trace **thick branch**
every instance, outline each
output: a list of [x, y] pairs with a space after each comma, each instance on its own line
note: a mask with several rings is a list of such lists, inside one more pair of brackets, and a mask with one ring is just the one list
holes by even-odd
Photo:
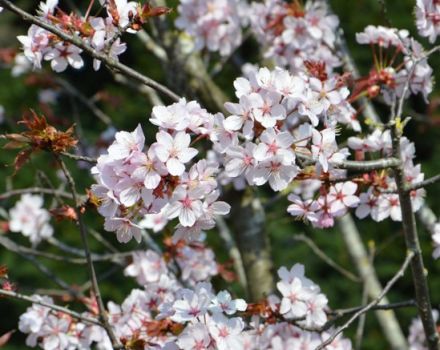
[[[435, 322], [433, 318], [428, 283], [418, 236], [414, 213], [412, 206], [410, 194], [405, 187], [405, 176], [403, 167], [401, 166], [395, 170], [395, 179], [399, 196], [402, 215], [402, 222], [406, 245], [408, 250], [414, 253], [414, 258], [411, 263], [412, 275], [419, 315], [423, 324], [429, 350], [439, 350], [439, 339]], [[401, 156], [400, 145], [400, 132], [395, 125], [392, 129], [393, 152], [395, 157]]]
[[[365, 172], [369, 171], [385, 169], [398, 167], [401, 163], [400, 159], [394, 158], [384, 158], [380, 159], [367, 161], [357, 161], [347, 160], [336, 162], [334, 161], [329, 163], [334, 167], [340, 169], [350, 170], [357, 171], [365, 171]], [[300, 159], [310, 162], [315, 162], [311, 157], [297, 153], [296, 152], [296, 156]]]
[[272, 272], [273, 265], [271, 257], [270, 243], [265, 228], [265, 214], [261, 204], [255, 193], [242, 193], [238, 196], [234, 192], [234, 201], [232, 208], [231, 223], [235, 238], [241, 254], [246, 275], [249, 296], [252, 301], [257, 301], [268, 295], [273, 291], [274, 283]]
[[166, 87], [152, 79], [147, 77], [135, 70], [125, 65], [103, 53], [96, 50], [92, 47], [84, 42], [81, 38], [75, 35], [71, 35], [35, 16], [34, 16], [18, 7], [8, 0], [0, 0], [0, 5], [22, 17], [24, 20], [34, 24], [56, 35], [62, 39], [73, 44], [87, 52], [92, 57], [101, 61], [109, 67], [118, 71], [129, 77], [138, 81], [160, 92], [175, 101], [179, 101], [180, 97]]

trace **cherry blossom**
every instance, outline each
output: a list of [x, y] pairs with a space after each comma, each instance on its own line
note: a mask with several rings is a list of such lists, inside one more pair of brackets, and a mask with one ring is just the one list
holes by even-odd
[[28, 237], [33, 245], [39, 244], [42, 240], [50, 238], [53, 234], [53, 229], [49, 222], [50, 218], [49, 212], [43, 208], [43, 197], [36, 195], [24, 194], [14, 207], [10, 210], [9, 214], [10, 216], [9, 227], [12, 232], [21, 232], [24, 236]]

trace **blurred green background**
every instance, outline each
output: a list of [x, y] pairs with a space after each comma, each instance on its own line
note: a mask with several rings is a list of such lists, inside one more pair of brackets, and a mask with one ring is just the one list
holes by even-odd
[[[275, 265], [289, 267], [298, 262], [306, 265], [306, 275], [319, 284], [329, 299], [331, 308], [343, 308], [359, 305], [361, 301], [362, 287], [346, 279], [315, 256], [305, 244], [291, 240], [292, 235], [305, 232], [333, 259], [351, 271], [356, 272], [337, 229], [325, 230], [316, 230], [295, 221], [286, 214], [287, 200], [283, 199], [271, 206], [267, 214], [267, 230], [270, 234]], [[146, 98], [114, 82], [110, 74], [104, 69], [97, 73], [91, 71], [91, 61], [86, 59], [86, 69], [79, 71], [69, 70], [61, 75], [86, 96], [91, 96], [105, 92], [111, 99], [98, 104], [112, 119], [118, 129], [131, 130], [140, 122], [150, 141], [156, 131], [147, 121], [152, 106]], [[352, 53], [362, 72], [367, 73], [371, 63], [371, 53], [369, 47], [355, 45], [355, 33], [361, 31], [367, 24], [386, 25], [388, 20], [397, 28], [407, 28], [416, 37], [413, 14], [414, 0], [386, 1], [386, 16], [379, 0], [331, 0], [333, 10], [339, 17]], [[364, 242], [376, 245], [377, 255], [374, 262], [380, 279], [384, 284], [396, 272], [405, 256], [405, 249], [400, 225], [387, 221], [380, 224], [365, 220], [358, 223]], [[416, 145], [418, 161], [423, 164], [423, 170], [427, 177], [439, 173], [440, 151], [440, 136], [438, 110], [428, 115], [427, 108], [420, 98], [412, 98], [409, 103], [408, 116], [414, 111], [425, 117], [418, 121], [411, 121], [406, 134]], [[38, 88], [29, 84], [26, 77], [12, 78], [8, 69], [0, 69], [0, 104], [6, 109], [6, 119], [0, 126], [1, 133], [18, 130], [15, 124], [29, 108], [46, 113], [48, 109], [38, 103]], [[15, 152], [0, 150], [0, 194], [10, 188], [23, 188], [37, 184], [44, 186], [48, 180], [56, 187], [59, 183], [54, 162], [47, 154], [36, 155], [15, 177], [11, 166]], [[63, 130], [75, 122], [87, 141], [92, 145], [106, 128], [89, 110], [67, 96], [61, 94], [58, 104], [51, 107], [49, 120]], [[29, 294], [39, 290], [59, 288], [51, 280], [39, 272], [34, 263], [7, 251], [0, 247], [0, 263], [9, 266], [11, 280], [16, 283], [20, 291]], [[96, 264], [98, 275], [103, 277], [100, 284], [105, 301], [120, 302], [136, 284], [130, 279], [123, 278], [122, 269], [106, 263]], [[163, 80], [163, 73], [156, 59], [143, 49], [136, 37], [125, 35], [129, 50], [122, 57], [123, 62], [158, 80]], [[1, 13], [0, 18], [0, 48], [12, 47], [19, 48], [15, 35], [25, 34], [29, 26], [10, 13]], [[433, 304], [438, 307], [440, 296], [436, 293], [440, 288], [439, 263], [431, 258], [432, 246], [429, 234], [420, 226], [420, 233], [429, 279]], [[42, 263], [71, 285], [81, 286], [88, 280], [85, 266], [61, 263], [39, 258]], [[24, 303], [0, 299], [0, 335], [17, 327], [18, 317], [29, 306]], [[373, 314], [368, 314], [363, 349], [388, 349]], [[73, 224], [54, 222], [56, 238], [74, 246], [81, 247], [79, 234]], [[389, 300], [394, 302], [411, 299], [413, 294], [410, 274], [409, 273], [390, 291]], [[232, 82], [240, 73], [236, 67], [228, 65], [225, 73], [218, 76], [216, 81], [229, 96], [233, 95]], [[436, 214], [440, 214], [440, 187], [433, 185], [428, 191], [427, 202]], [[81, 193], [93, 182], [87, 170], [74, 170], [77, 186]], [[416, 313], [413, 308], [397, 310], [398, 318], [405, 332]], [[250, 39], [241, 49], [240, 54], [256, 63], [257, 44]], [[208, 239], [217, 249], [218, 259], [224, 262], [227, 258], [215, 232], [210, 232]], [[5, 349], [26, 349], [23, 335], [17, 332]], [[102, 231], [102, 219], [93, 213], [86, 218], [90, 226]], [[137, 247], [133, 242], [125, 246], [118, 245], [112, 234], [105, 234], [107, 239], [121, 250], [129, 250]], [[440, 60], [437, 53], [430, 60], [437, 79], [440, 79]], [[17, 0], [17, 4], [30, 11], [39, 1]], [[0, 206], [7, 210], [13, 206], [18, 197], [0, 201]], [[29, 242], [18, 234], [10, 234], [11, 238], [26, 246]], [[102, 245], [90, 238], [93, 250], [102, 251]], [[89, 1], [75, 1], [75, 6], [85, 10]], [[43, 250], [57, 252], [54, 248], [44, 243], [40, 246]], [[437, 86], [431, 97], [434, 102], [440, 97]], [[353, 337], [355, 326], [351, 328], [345, 335]], [[68, 8], [74, 1], [61, 1]], [[224, 282], [214, 279], [217, 285], [224, 286]], [[47, 174], [47, 179], [41, 178], [40, 172]], [[51, 205], [51, 199], [46, 197], [46, 204]], [[68, 162], [71, 169], [76, 168], [72, 162]], [[239, 286], [233, 288], [240, 294]]]

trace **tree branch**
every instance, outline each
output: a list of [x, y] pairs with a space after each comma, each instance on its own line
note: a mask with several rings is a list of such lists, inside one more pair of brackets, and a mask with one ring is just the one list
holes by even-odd
[[[377, 298], [383, 291], [383, 289], [363, 243], [360, 232], [358, 230], [350, 213], [337, 220], [338, 226], [346, 245], [348, 251], [364, 284], [367, 288], [368, 295], [372, 299]], [[390, 344], [393, 350], [402, 350], [408, 348], [405, 337], [402, 331], [395, 314], [391, 311], [377, 311], [375, 314], [383, 330], [384, 335]], [[385, 296], [380, 302], [387, 305], [388, 301]]]
[[108, 320], [104, 304], [101, 295], [96, 276], [96, 273], [93, 264], [92, 258], [87, 239], [87, 230], [85, 226], [80, 208], [78, 207], [79, 203], [74, 180], [62, 159], [57, 155], [55, 155], [56, 159], [61, 167], [62, 170], [67, 179], [75, 204], [75, 210], [78, 220], [78, 224], [83, 244], [88, 267], [93, 291], [96, 298], [99, 312], [99, 317], [111, 340], [112, 346], [116, 349], [123, 349], [124, 347], [116, 337], [114, 332]]
[[18, 7], [8, 0], [0, 0], [0, 5], [20, 16], [26, 21], [34, 24], [56, 35], [62, 39], [82, 49], [92, 57], [101, 61], [109, 67], [114, 69], [133, 79], [134, 79], [158, 91], [175, 101], [179, 101], [180, 97], [166, 87], [152, 79], [147, 77], [135, 70], [121, 63], [117, 60], [112, 58], [107, 55], [96, 50], [92, 47], [84, 42], [81, 38], [75, 35], [71, 35], [27, 12]]
[[48, 188], [35, 187], [31, 187], [31, 188], [13, 190], [0, 194], [0, 200], [3, 200], [8, 198], [25, 194], [47, 194], [61, 197], [69, 199], [73, 199], [71, 194], [61, 190], [57, 190]]
[[298, 234], [293, 236], [293, 240], [302, 242], [309, 246], [316, 255], [322, 260], [341, 274], [347, 278], [354, 282], [360, 282], [360, 278], [337, 263], [318, 247], [315, 242], [303, 234]]
[[[369, 171], [385, 169], [398, 167], [401, 163], [400, 159], [394, 158], [382, 158], [382, 159], [366, 161], [357, 161], [347, 160], [336, 162], [330, 162], [330, 164], [336, 168], [340, 169], [358, 171]], [[310, 162], [315, 162], [311, 157], [302, 154], [296, 153], [296, 157], [302, 160]]]
[[393, 286], [403, 275], [415, 255], [414, 251], [409, 251], [401, 267], [389, 282], [388, 282], [383, 290], [377, 298], [373, 300], [367, 305], [363, 307], [354, 314], [346, 323], [341, 326], [327, 339], [318, 346], [315, 350], [320, 350], [324, 349], [327, 345], [331, 344], [334, 339], [354, 322], [358, 317], [367, 312], [377, 305]]
[[102, 324], [96, 319], [84, 316], [76, 312], [63, 307], [57, 305], [44, 302], [32, 297], [18, 293], [17, 292], [0, 289], [0, 296], [2, 296], [29, 302], [33, 304], [42, 305], [40, 306], [46, 307], [52, 310], [64, 313], [78, 320], [85, 322], [85, 323], [97, 325], [102, 327]]

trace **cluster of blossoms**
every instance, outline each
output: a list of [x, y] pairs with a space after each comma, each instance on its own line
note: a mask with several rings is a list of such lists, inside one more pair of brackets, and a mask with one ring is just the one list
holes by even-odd
[[[395, 181], [390, 175], [385, 172], [373, 172], [362, 179], [370, 186], [367, 191], [359, 194], [360, 204], [356, 211], [356, 216], [361, 219], [369, 215], [376, 221], [381, 221], [389, 217], [395, 221], [401, 221], [401, 211], [399, 198]], [[358, 137], [353, 137], [349, 138], [348, 143], [349, 147], [357, 152], [358, 157], [363, 158], [367, 154], [373, 154], [378, 152], [384, 157], [390, 157], [392, 154], [392, 142], [390, 132], [386, 131], [375, 130], [374, 132], [363, 139]], [[421, 171], [420, 165], [415, 165], [413, 161], [415, 157], [415, 146], [405, 137], [400, 138], [400, 147], [406, 183], [410, 186], [419, 183], [424, 180], [424, 175]], [[411, 197], [413, 210], [417, 211], [421, 208], [426, 191], [422, 188], [411, 191]]]
[[137, 224], [147, 215], [160, 215], [160, 220], [179, 219], [174, 236], [175, 243], [181, 239], [195, 240], [203, 230], [211, 229], [215, 226], [214, 215], [228, 215], [230, 208], [228, 204], [217, 200], [220, 195], [215, 175], [218, 171], [218, 163], [205, 159], [201, 159], [190, 167], [188, 165], [199, 152], [191, 146], [191, 135], [198, 137], [205, 135], [214, 123], [214, 116], [208, 113], [195, 102], [180, 101], [168, 107], [158, 106], [153, 109], [151, 122], [161, 128], [155, 137], [157, 141], [144, 151], [145, 138], [140, 125], [131, 133], [122, 131], [115, 134], [116, 139], [108, 149], [108, 153], [99, 157], [97, 165], [92, 171], [96, 177], [98, 184], [92, 187], [92, 192], [99, 200], [99, 211], [106, 219], [104, 228], [108, 231], [116, 231], [119, 242], [128, 242], [133, 236], [137, 241], [141, 241], [141, 227]]
[[429, 38], [430, 43], [434, 43], [437, 37], [440, 33], [440, 2], [437, 0], [417, 0], [416, 5], [416, 23], [418, 31], [421, 36]]
[[209, 51], [218, 52], [222, 56], [228, 56], [242, 43], [242, 27], [246, 22], [246, 2], [242, 0], [181, 0], [178, 8], [179, 16], [176, 20], [175, 25], [180, 29], [184, 30], [195, 39], [195, 49], [200, 50], [206, 47]]
[[[272, 295], [260, 304], [248, 304], [242, 299], [234, 299], [228, 291], [215, 292], [208, 278], [195, 284], [191, 288], [183, 286], [169, 270], [168, 265], [162, 257], [151, 251], [135, 253], [133, 263], [125, 269], [125, 274], [136, 278], [142, 289], [133, 289], [129, 295], [120, 305], [113, 302], [108, 303], [110, 323], [117, 337], [126, 346], [142, 345], [142, 348], [176, 350], [209, 349], [230, 350], [263, 349], [279, 350], [288, 348], [314, 349], [331, 335], [326, 332], [320, 333], [305, 330], [301, 327], [322, 327], [327, 320], [327, 299], [320, 291], [318, 286], [304, 276], [304, 266], [297, 264], [290, 271], [285, 268], [279, 270], [280, 281], [277, 285], [282, 297]], [[20, 318], [19, 327], [21, 332], [28, 334], [26, 345], [33, 347], [37, 345], [46, 350], [55, 349], [113, 349], [110, 340], [103, 328], [76, 320], [60, 312], [55, 312], [46, 307], [33, 304]], [[338, 336], [326, 349], [333, 350], [351, 350], [351, 342]], [[81, 315], [90, 318], [96, 315], [96, 305], [89, 299], [86, 304], [90, 310]], [[51, 305], [54, 301], [47, 297], [33, 296]], [[302, 321], [297, 322], [293, 319], [300, 317]]]
[[422, 45], [410, 36], [408, 30], [400, 30], [379, 26], [368, 25], [363, 32], [356, 34], [356, 39], [359, 44], [366, 44], [372, 46], [375, 65], [368, 77], [363, 79], [359, 82], [357, 88], [360, 90], [352, 92], [355, 96], [359, 93], [366, 91], [370, 98], [375, 97], [381, 92], [387, 103], [392, 104], [392, 96], [400, 97], [403, 95], [407, 81], [409, 82], [408, 91], [407, 89], [405, 99], [411, 94], [422, 94], [426, 101], [433, 88], [432, 73], [433, 72], [427, 61]]
[[47, 210], [43, 208], [43, 197], [38, 195], [24, 194], [14, 207], [9, 211], [9, 229], [13, 232], [19, 232], [28, 237], [33, 245], [37, 245], [41, 241], [50, 237], [53, 235], [53, 229], [49, 222], [50, 220], [50, 214]]
[[[58, 0], [48, 0], [40, 3], [38, 18], [54, 26], [67, 34], [79, 37], [97, 52], [106, 54], [115, 61], [126, 49], [126, 44], [121, 41], [119, 32], [135, 33], [149, 17], [166, 13], [167, 9], [153, 9], [148, 5], [143, 6], [134, 1], [120, 0], [110, 1], [100, 0], [101, 5], [106, 7], [107, 17], [80, 16], [75, 14], [68, 15], [58, 8]], [[22, 43], [25, 58], [30, 61], [34, 69], [40, 69], [43, 60], [50, 61], [52, 69], [56, 72], [62, 72], [69, 66], [78, 69], [83, 68], [84, 62], [81, 56], [82, 50], [76, 46], [62, 40], [50, 32], [33, 24], [29, 29], [27, 35], [18, 36], [18, 40]], [[21, 67], [20, 71], [27, 68], [22, 55], [17, 55], [15, 64]], [[99, 70], [101, 62], [95, 58], [93, 65], [95, 70]]]
[[252, 29], [260, 43], [265, 47], [265, 57], [274, 59], [277, 65], [288, 68], [293, 72], [304, 71], [304, 62], [311, 59], [324, 62], [329, 71], [341, 65], [340, 59], [334, 53], [336, 39], [335, 35], [339, 22], [336, 16], [330, 14], [324, 2], [308, 1], [304, 7], [299, 1], [287, 2], [280, 0], [266, 0], [262, 3], [253, 3], [250, 12], [250, 21]]
[[[337, 76], [329, 78], [320, 64], [310, 65], [310, 72], [293, 75], [284, 70], [278, 69], [271, 71], [265, 68], [248, 72], [248, 78], [238, 78], [234, 84], [239, 103], [227, 103], [226, 107], [232, 114], [223, 121], [223, 128], [229, 137], [214, 143], [214, 149], [223, 156], [224, 178], [233, 179], [235, 185], [241, 187], [246, 183], [251, 186], [260, 186], [268, 182], [273, 191], [282, 191], [294, 184], [293, 180], [303, 180], [309, 184], [303, 187], [313, 197], [312, 187], [316, 190], [321, 188], [321, 178], [338, 179], [345, 177], [345, 173], [333, 165], [348, 158], [348, 149], [338, 147], [336, 140], [336, 127], [338, 123], [348, 124], [355, 129], [360, 129], [353, 107], [346, 101], [350, 91], [344, 86], [344, 81]], [[299, 196], [300, 192], [289, 196], [294, 203], [288, 210], [293, 215], [304, 218], [320, 227], [332, 226], [334, 217], [344, 215], [349, 207], [353, 207], [360, 201], [355, 195], [358, 186], [352, 182], [341, 182], [329, 189], [322, 187], [320, 199], [313, 201], [308, 199], [304, 202]], [[306, 165], [307, 160], [317, 164], [313, 167]]]

